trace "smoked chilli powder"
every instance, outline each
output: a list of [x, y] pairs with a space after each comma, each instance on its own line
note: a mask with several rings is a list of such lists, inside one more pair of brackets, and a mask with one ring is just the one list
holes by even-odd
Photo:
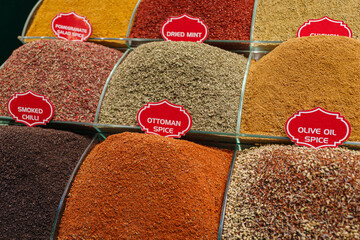
[[123, 133], [109, 136], [105, 141], [94, 148], [83, 163], [71, 188], [60, 225], [59, 234], [59, 239], [215, 239], [218, 231], [223, 197], [232, 155], [230, 151], [207, 147], [183, 140], [172, 139], [155, 135], [148, 135], [137, 133]]

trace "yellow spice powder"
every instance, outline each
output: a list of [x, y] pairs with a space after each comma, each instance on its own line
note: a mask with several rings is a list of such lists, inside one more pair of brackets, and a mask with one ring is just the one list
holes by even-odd
[[[26, 36], [37, 36], [35, 37], [44, 36], [55, 37], [55, 36], [51, 28], [52, 19], [61, 12], [65, 13], [73, 11], [82, 16], [85, 16], [89, 21], [93, 28], [93, 32], [90, 38], [124, 38], [126, 35], [131, 16], [138, 0], [105, 0], [107, 1], [99, 0], [96, 1], [92, 0], [79, 0], [75, 1], [71, 0], [44, 0], [34, 15], [26, 34]], [[107, 45], [114, 45], [114, 43], [124, 44], [124, 41], [104, 41], [103, 43]]]

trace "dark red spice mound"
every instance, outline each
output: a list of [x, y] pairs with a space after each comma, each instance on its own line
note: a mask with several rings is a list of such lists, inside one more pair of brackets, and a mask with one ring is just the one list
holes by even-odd
[[161, 39], [160, 29], [162, 25], [169, 17], [187, 14], [194, 17], [200, 17], [209, 28], [209, 34], [208, 39], [215, 40], [250, 40], [250, 33], [252, 13], [254, 4], [254, 0], [228, 0], [230, 1], [217, 0], [143, 0], [138, 7], [130, 35], [131, 38], [140, 38]]
[[30, 90], [38, 94], [45, 95], [53, 104], [55, 108], [55, 114], [53, 120], [71, 121], [92, 122], [94, 121], [97, 106], [104, 85], [111, 71], [116, 63], [123, 54], [116, 50], [92, 43], [88, 43], [56, 40], [46, 40], [44, 41], [35, 41], [22, 46], [13, 52], [0, 71], [0, 115], [9, 116], [6, 105], [8, 100], [16, 93], [23, 92]]

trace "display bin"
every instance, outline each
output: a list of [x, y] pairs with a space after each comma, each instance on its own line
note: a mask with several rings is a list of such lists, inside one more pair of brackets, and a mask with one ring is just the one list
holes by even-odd
[[[33, 36], [27, 35], [27, 33], [31, 25], [34, 21], [34, 19], [44, 0], [39, 0], [35, 5], [30, 13], [27, 18], [20, 36], [18, 36], [18, 38], [23, 44], [27, 43], [31, 41], [41, 40], [58, 39], [56, 38], [53, 33], [51, 36]], [[128, 39], [126, 37], [126, 29], [123, 30], [125, 31], [123, 35], [124, 36], [114, 37], [101, 36], [95, 37], [91, 37], [86, 41], [97, 43], [106, 46], [123, 50], [127, 50], [127, 43]], [[51, 22], [49, 22], [49, 28], [51, 28]], [[90, 23], [91, 25], [91, 19], [89, 19]]]
[[[250, 39], [246, 40], [234, 40], [224, 39], [218, 40], [208, 39], [203, 42], [226, 50], [250, 50], [251, 40], [251, 32], [249, 32], [250, 36]], [[152, 39], [146, 38], [134, 38], [129, 35], [131, 35], [131, 31], [134, 21], [138, 8], [141, 3], [141, 0], [139, 0], [137, 4], [134, 9], [129, 25], [126, 38], [128, 47], [129, 47], [133, 48], [146, 43], [157, 41], [164, 41], [163, 39], [157, 38], [159, 39], [153, 38]], [[161, 29], [159, 29], [160, 33]]]

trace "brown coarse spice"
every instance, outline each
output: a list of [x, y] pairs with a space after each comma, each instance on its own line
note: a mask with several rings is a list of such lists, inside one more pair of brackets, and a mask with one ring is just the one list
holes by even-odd
[[269, 145], [240, 152], [236, 160], [228, 194], [228, 199], [222, 239], [360, 239], [360, 152], [338, 148], [314, 149], [296, 146]]
[[217, 234], [223, 197], [232, 155], [230, 151], [206, 147], [187, 141], [137, 133], [124, 133], [109, 136], [105, 141], [94, 148], [85, 160], [78, 173], [71, 188], [61, 220], [58, 239], [215, 239]]
[[247, 80], [241, 123], [241, 133], [277, 136], [286, 136], [285, 129], [285, 123], [291, 116], [301, 110], [308, 110], [321, 107], [329, 111], [339, 112], [350, 122], [352, 130], [349, 141], [360, 141], [360, 120], [359, 116], [360, 108], [358, 102], [360, 94], [360, 41], [346, 37], [324, 36], [315, 36], [290, 39], [279, 46], [256, 62], [252, 62]]
[[258, 0], [258, 4], [255, 19], [253, 36], [254, 40], [263, 41], [284, 41], [296, 37], [298, 28], [310, 19], [319, 19], [326, 16], [336, 20], [342, 20], [350, 27], [353, 33], [353, 37], [357, 39], [360, 37], [360, 2], [357, 0], [280, 0]]
[[54, 120], [88, 122], [93, 122], [100, 97], [102, 91], [106, 81], [115, 65], [122, 55], [122, 52], [92, 43], [77, 42], [58, 40], [45, 40], [28, 43], [15, 50], [0, 70], [0, 100], [1, 104], [0, 109], [0, 115], [9, 116], [7, 109], [7, 101], [16, 93], [26, 92], [30, 90], [38, 94], [45, 95], [53, 104], [55, 109]]
[[190, 42], [155, 42], [141, 45], [129, 54], [114, 72], [102, 103], [99, 118], [99, 123], [137, 126], [137, 113], [141, 107], [149, 102], [158, 102], [166, 99], [174, 104], [181, 105], [190, 113], [193, 121], [192, 130], [235, 133], [242, 85], [248, 59], [242, 55], [230, 52], [205, 44]]

